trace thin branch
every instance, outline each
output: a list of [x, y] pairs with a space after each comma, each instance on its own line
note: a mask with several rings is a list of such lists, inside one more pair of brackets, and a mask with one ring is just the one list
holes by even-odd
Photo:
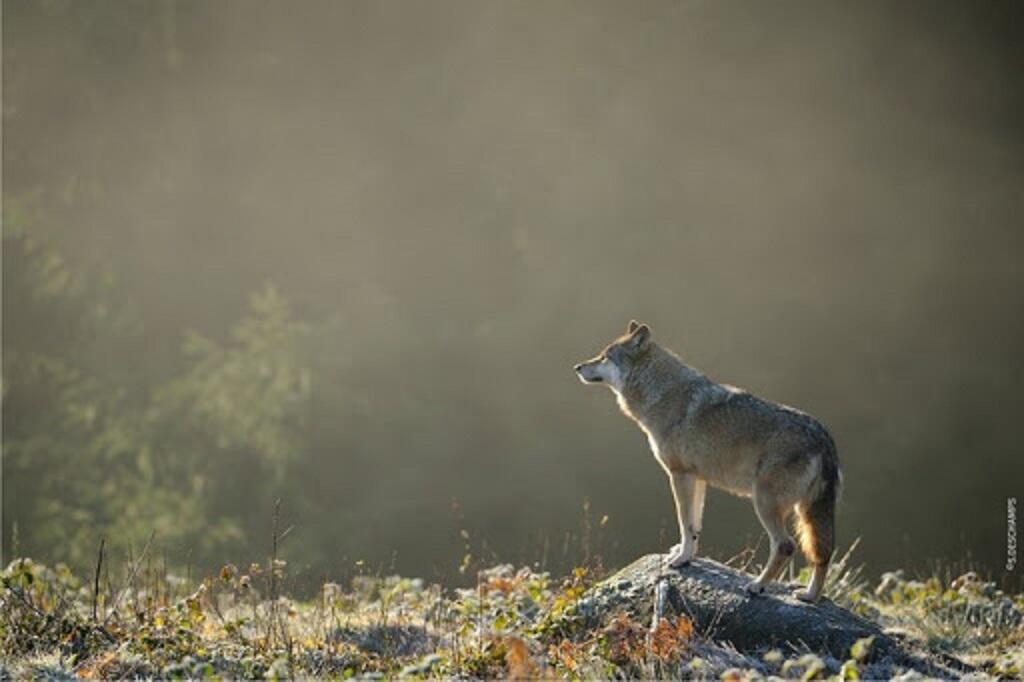
[[104, 553], [105, 543], [105, 537], [101, 537], [98, 553], [98, 557], [94, 577], [94, 586], [92, 606], [92, 618], [95, 623], [98, 619], [97, 614], [97, 609], [100, 585], [100, 578]]
[[104, 626], [109, 619], [111, 614], [116, 613], [121, 599], [129, 585], [133, 584], [137, 573], [153, 542], [156, 533], [154, 529], [151, 534], [138, 558], [134, 562], [127, 579], [125, 587], [118, 591], [111, 609], [104, 619]]

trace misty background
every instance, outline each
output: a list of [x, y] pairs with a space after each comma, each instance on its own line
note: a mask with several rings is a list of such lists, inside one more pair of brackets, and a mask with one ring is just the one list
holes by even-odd
[[[446, 580], [460, 580], [458, 568], [507, 561], [564, 569], [597, 552], [609, 567], [670, 546], [676, 533], [669, 486], [639, 430], [620, 415], [608, 390], [581, 386], [570, 369], [637, 319], [650, 323], [656, 339], [714, 378], [810, 411], [833, 430], [848, 484], [839, 511], [839, 548], [863, 538], [855, 556], [873, 572], [936, 561], [971, 562], [997, 577], [1006, 571], [1007, 498], [1024, 493], [1019, 431], [1024, 161], [1019, 14], [1012, 3], [436, 2], [93, 2], [3, 1], [3, 553], [90, 566], [101, 536], [116, 553], [138, 552], [150, 535], [169, 565], [208, 568], [266, 558], [275, 500], [280, 497], [285, 556], [298, 573], [334, 576], [356, 565]], [[710, 492], [702, 551], [723, 560], [762, 535], [749, 502]]]

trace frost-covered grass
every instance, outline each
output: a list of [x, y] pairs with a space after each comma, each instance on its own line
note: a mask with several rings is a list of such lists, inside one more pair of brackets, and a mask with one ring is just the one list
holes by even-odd
[[[284, 593], [287, 566], [281, 560], [242, 569], [229, 565], [195, 585], [170, 575], [128, 570], [120, 587], [95, 590], [92, 578], [80, 579], [63, 566], [52, 568], [21, 558], [4, 569], [0, 615], [0, 677], [168, 678], [411, 677], [505, 678], [550, 677], [575, 679], [668, 678], [756, 679], [765, 677], [868, 679], [898, 676], [904, 671], [871, 659], [871, 641], [860, 641], [842, 661], [810, 651], [741, 651], [703, 637], [686, 618], [663, 619], [655, 630], [624, 615], [595, 631], [566, 633], [557, 625], [598, 576], [582, 567], [563, 577], [500, 565], [478, 573], [475, 588], [448, 588], [409, 578], [361, 576], [344, 585], [325, 583], [314, 600], [296, 601]], [[837, 602], [910, 638], [923, 652], [954, 655], [976, 666], [983, 675], [1018, 677], [1024, 668], [1024, 595], [1007, 595], [970, 573], [953, 579], [908, 580], [899, 572], [887, 574], [874, 588], [841, 563], [828, 593]]]

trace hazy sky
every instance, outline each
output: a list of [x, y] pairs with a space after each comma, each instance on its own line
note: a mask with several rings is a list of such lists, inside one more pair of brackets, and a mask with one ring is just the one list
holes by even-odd
[[[185, 329], [220, 335], [237, 319], [251, 290], [272, 281], [318, 332], [308, 361], [316, 370], [309, 448], [283, 496], [306, 500], [295, 524], [315, 565], [351, 558], [392, 561], [406, 573], [444, 572], [459, 558], [456, 526], [463, 522], [502, 559], [530, 560], [580, 526], [581, 504], [611, 517], [601, 537], [610, 564], [662, 548], [673, 533], [670, 490], [638, 430], [619, 415], [608, 392], [580, 386], [570, 369], [637, 318], [651, 323], [656, 338], [714, 377], [815, 413], [834, 431], [848, 482], [839, 517], [840, 545], [862, 536], [860, 555], [875, 571], [910, 560], [972, 557], [996, 571], [1005, 556], [1006, 497], [1024, 492], [1017, 432], [1024, 160], [1019, 17], [1012, 3], [432, 2], [134, 2], [97, 19], [63, 3], [4, 2], [5, 195], [45, 188], [42, 201], [60, 215], [60, 191], [91, 197], [56, 227], [75, 258], [108, 268], [146, 322], [133, 340], [139, 372], [158, 374], [174, 362]], [[712, 493], [706, 516], [707, 552], [729, 556], [761, 532], [749, 503]], [[43, 339], [49, 332], [5, 312], [5, 328]]]

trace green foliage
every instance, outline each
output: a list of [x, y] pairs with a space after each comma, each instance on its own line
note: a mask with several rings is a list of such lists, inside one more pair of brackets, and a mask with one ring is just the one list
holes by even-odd
[[1024, 606], [1020, 601], [1002, 592], [994, 583], [980, 579], [976, 573], [968, 572], [946, 584], [935, 575], [923, 581], [907, 579], [902, 570], [885, 574], [868, 603], [875, 617], [901, 629], [912, 632], [926, 643], [927, 647], [935, 652], [956, 653], [983, 647], [997, 647], [1005, 642], [1019, 640], [1024, 629]]
[[850, 653], [851, 659], [858, 663], [864, 661], [870, 653], [874, 638], [873, 636], [857, 640], [851, 648]]
[[[153, 377], [130, 366], [97, 367], [68, 352], [67, 343], [101, 332], [113, 351], [125, 330], [117, 325], [105, 328], [104, 286], [92, 284], [97, 279], [75, 271], [57, 248], [33, 234], [31, 211], [17, 204], [10, 209], [14, 225], [4, 236], [5, 246], [24, 256], [14, 285], [36, 295], [23, 301], [36, 314], [78, 320], [66, 328], [70, 338], [52, 348], [28, 346], [15, 334], [4, 348], [5, 472], [13, 492], [5, 502], [5, 520], [23, 529], [23, 550], [43, 554], [58, 546], [62, 558], [81, 569], [93, 562], [100, 537], [111, 538], [110, 549], [125, 552], [155, 531], [161, 544], [191, 549], [192, 560], [207, 561], [252, 540], [237, 508], [231, 513], [210, 508], [239, 477], [224, 475], [228, 470], [254, 472], [247, 494], [270, 498], [290, 463], [301, 450], [311, 378], [300, 353], [307, 326], [293, 320], [286, 301], [271, 285], [252, 296], [248, 314], [235, 324], [227, 341], [222, 343], [193, 332], [185, 339], [176, 374]], [[53, 309], [83, 302], [77, 317]]]
[[[854, 643], [845, 662], [811, 651], [739, 652], [697, 633], [686, 617], [666, 617], [653, 629], [624, 612], [607, 624], [585, 628], [570, 637], [541, 626], [575, 600], [584, 570], [554, 581], [546, 574], [504, 565], [481, 571], [474, 588], [450, 590], [418, 580], [393, 576], [357, 576], [347, 586], [326, 582], [315, 599], [304, 603], [273, 593], [271, 575], [278, 585], [287, 580], [284, 562], [251, 565], [245, 570], [228, 563], [193, 589], [174, 576], [157, 570], [121, 574], [112, 588], [101, 587], [94, 618], [92, 591], [64, 565], [52, 569], [26, 558], [13, 562], [2, 572], [0, 620], [0, 675], [24, 676], [45, 666], [50, 675], [110, 679], [148, 677], [182, 679], [209, 678], [384, 677], [434, 678], [689, 679], [757, 680], [766, 678], [855, 680], [898, 677], [904, 670], [874, 652], [871, 637]], [[993, 676], [1014, 677], [1024, 659], [1024, 645], [1019, 628], [1014, 635], [992, 631], [991, 647], [979, 646], [961, 652], [989, 662], [983, 671]], [[967, 590], [980, 608], [997, 609], [1003, 596], [966, 575], [948, 587], [952, 591]], [[918, 598], [893, 601], [889, 580], [878, 603], [888, 602], [889, 618], [913, 617]], [[920, 586], [905, 584], [900, 591], [920, 591]], [[923, 582], [930, 594], [938, 580]]]
[[301, 449], [300, 436], [310, 389], [310, 375], [297, 351], [308, 327], [291, 319], [287, 303], [271, 285], [251, 298], [250, 313], [232, 331], [230, 344], [220, 344], [195, 332], [188, 335], [183, 349], [190, 365], [182, 375], [157, 391], [148, 416], [152, 422], [162, 424], [172, 431], [181, 420], [197, 429], [202, 445], [224, 451], [239, 450], [267, 465], [279, 481], [288, 463]]

